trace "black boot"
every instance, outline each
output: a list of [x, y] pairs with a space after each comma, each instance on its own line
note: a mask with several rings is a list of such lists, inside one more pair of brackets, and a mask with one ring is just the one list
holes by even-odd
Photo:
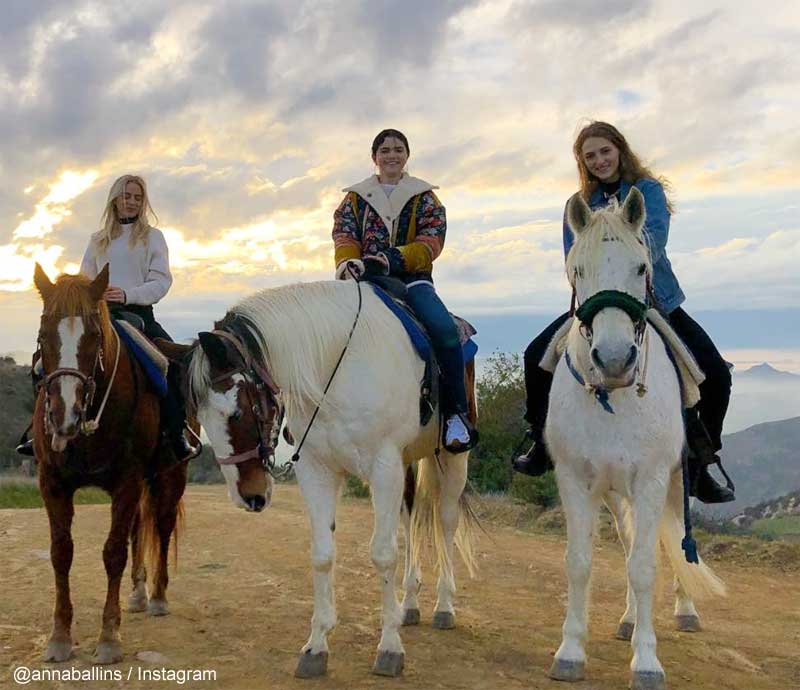
[[16, 447], [16, 452], [21, 455], [26, 456], [33, 457], [35, 454], [33, 446], [33, 439], [27, 438], [27, 433], [24, 438], [25, 439], [20, 439], [20, 443]]
[[690, 495], [705, 503], [711, 504], [735, 501], [734, 485], [726, 474], [727, 487], [720, 485], [712, 476], [709, 471], [709, 465], [716, 464], [722, 469], [720, 458], [716, 455], [714, 447], [707, 430], [695, 409], [686, 410], [686, 431], [689, 454], [688, 458], [690, 485]]
[[526, 454], [517, 457], [512, 460], [512, 467], [517, 472], [531, 476], [540, 476], [553, 468], [552, 460], [549, 456], [544, 442], [540, 434], [531, 429], [525, 434], [529, 438], [534, 439], [534, 442]]

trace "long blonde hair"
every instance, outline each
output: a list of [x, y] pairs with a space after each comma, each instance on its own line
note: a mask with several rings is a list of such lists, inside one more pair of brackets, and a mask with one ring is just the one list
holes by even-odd
[[145, 181], [141, 176], [128, 174], [118, 178], [112, 185], [109, 191], [107, 202], [101, 218], [101, 229], [91, 237], [97, 244], [100, 252], [104, 253], [107, 249], [110, 242], [120, 236], [122, 232], [115, 200], [124, 194], [126, 186], [130, 182], [134, 182], [141, 187], [143, 194], [142, 205], [137, 219], [133, 225], [128, 245], [132, 248], [140, 241], [146, 246], [149, 238], [149, 231], [153, 223], [157, 221], [157, 217], [150, 203]]
[[667, 208], [670, 213], [674, 213], [675, 209], [671, 199], [672, 187], [668, 179], [663, 176], [657, 175], [641, 162], [638, 156], [633, 152], [625, 138], [617, 128], [608, 123], [600, 121], [593, 121], [581, 129], [576, 138], [573, 148], [573, 152], [577, 163], [580, 182], [580, 191], [584, 199], [588, 204], [592, 194], [599, 185], [599, 180], [588, 169], [583, 158], [582, 147], [587, 138], [594, 137], [603, 138], [611, 142], [619, 151], [619, 173], [621, 178], [632, 185], [642, 178], [650, 178], [658, 181], [663, 187], [667, 200]]

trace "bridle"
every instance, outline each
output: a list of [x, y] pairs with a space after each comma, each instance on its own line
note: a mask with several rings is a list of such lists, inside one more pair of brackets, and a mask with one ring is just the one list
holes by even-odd
[[[111, 376], [107, 384], [102, 402], [94, 419], [87, 420], [87, 414], [93, 403], [97, 387], [96, 379], [98, 368], [101, 373], [105, 373], [103, 343], [99, 344], [96, 352], [91, 374], [87, 375], [78, 369], [69, 367], [61, 367], [46, 375], [43, 381], [43, 386], [45, 395], [44, 408], [44, 420], [46, 432], [51, 435], [55, 433], [50, 420], [50, 403], [51, 387], [53, 383], [66, 376], [78, 378], [83, 385], [83, 394], [79, 410], [80, 419], [79, 432], [84, 435], [91, 435], [97, 430], [117, 372], [121, 345], [118, 335], [112, 325], [112, 330], [116, 340], [116, 349], [114, 363]], [[97, 312], [90, 316], [100, 316]], [[38, 343], [41, 351], [41, 338]]]
[[[227, 330], [215, 330], [210, 333], [229, 343], [237, 353], [241, 361], [240, 366], [217, 376], [211, 380], [212, 386], [228, 379], [237, 374], [241, 374], [245, 380], [245, 390], [250, 407], [255, 417], [258, 442], [254, 448], [225, 458], [218, 458], [219, 465], [237, 465], [252, 459], [260, 459], [263, 468], [273, 476], [275, 472], [275, 452], [284, 415], [284, 408], [280, 399], [280, 390], [266, 368], [252, 356], [240, 339]], [[255, 397], [251, 390], [255, 388]]]

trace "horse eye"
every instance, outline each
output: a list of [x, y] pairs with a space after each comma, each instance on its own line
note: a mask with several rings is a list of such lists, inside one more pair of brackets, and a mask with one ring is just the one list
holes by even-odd
[[638, 270], [638, 274], [639, 276], [644, 275], [644, 274], [646, 271], [646, 264], [641, 264]]

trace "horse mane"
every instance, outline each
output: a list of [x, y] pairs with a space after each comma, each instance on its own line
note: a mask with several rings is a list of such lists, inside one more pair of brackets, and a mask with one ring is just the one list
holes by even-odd
[[[258, 344], [258, 353], [279, 386], [288, 412], [295, 412], [309, 404], [320, 404], [324, 389], [346, 342], [355, 318], [358, 302], [356, 283], [349, 281], [325, 281], [295, 284], [262, 290], [246, 298], [230, 309], [221, 323], [225, 323], [239, 316], [256, 328], [252, 341]], [[363, 303], [360, 317], [345, 358], [373, 353], [373, 360], [365, 360], [364, 376], [369, 376], [369, 366], [390, 366], [395, 357], [402, 357], [408, 342], [397, 319], [374, 295], [370, 286], [361, 284]], [[196, 400], [205, 398], [210, 387], [210, 366], [202, 349], [198, 347], [193, 352], [189, 364], [191, 391]], [[328, 396], [325, 400], [326, 407], [332, 403]]]
[[585, 272], [585, 277], [590, 280], [596, 276], [598, 260], [603, 254], [603, 242], [619, 242], [647, 266], [648, 273], [652, 275], [652, 263], [649, 250], [642, 236], [631, 231], [630, 227], [624, 220], [617, 204], [593, 211], [589, 224], [583, 232], [575, 235], [575, 241], [567, 257], [566, 270], [569, 281], [573, 284], [575, 271], [579, 265]]

